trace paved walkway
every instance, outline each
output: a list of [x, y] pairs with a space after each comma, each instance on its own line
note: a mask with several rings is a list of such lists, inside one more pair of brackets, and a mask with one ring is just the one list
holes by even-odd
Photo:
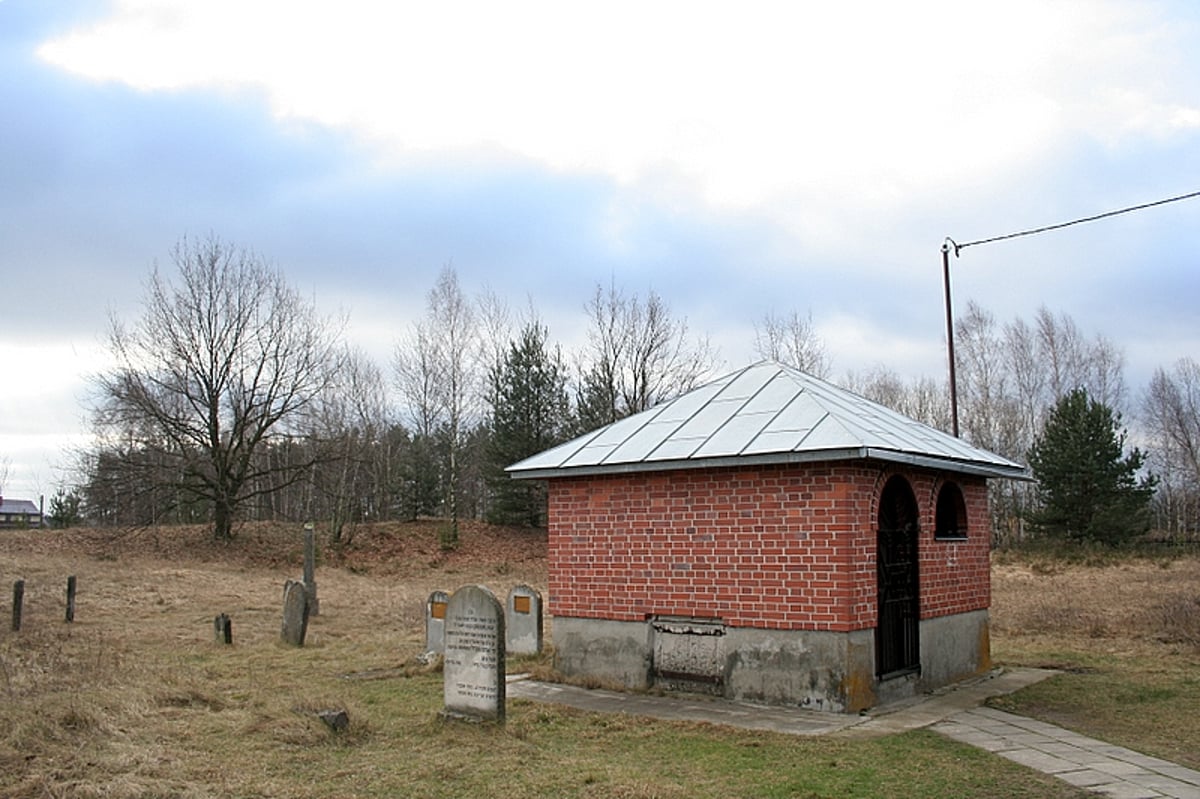
[[852, 737], [873, 737], [927, 727], [951, 738], [981, 748], [1087, 790], [1118, 799], [1200, 799], [1200, 772], [1024, 717], [980, 706], [987, 698], [1007, 694], [1051, 676], [1055, 672], [1036, 669], [1013, 669], [955, 686], [938, 693], [888, 705], [859, 716], [827, 713], [694, 696], [664, 696], [585, 689], [509, 676], [508, 697], [561, 704], [595, 712], [620, 713], [664, 719], [704, 722], [797, 735], [834, 735]]
[[1156, 797], [1172, 797], [1176, 799], [1200, 799], [1200, 772], [1069, 731], [1051, 724], [985, 707], [979, 707], [957, 713], [931, 728], [958, 741], [985, 749], [1013, 761], [1054, 776], [1073, 785], [1117, 799], [1150, 799]]

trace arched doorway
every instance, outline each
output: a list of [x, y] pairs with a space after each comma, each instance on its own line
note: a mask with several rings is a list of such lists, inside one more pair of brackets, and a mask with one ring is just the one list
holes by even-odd
[[876, 630], [876, 673], [879, 680], [920, 671], [919, 634], [918, 513], [918, 507], [911, 487], [903, 477], [893, 475], [884, 486], [879, 502], [877, 543], [878, 605], [879, 618]]

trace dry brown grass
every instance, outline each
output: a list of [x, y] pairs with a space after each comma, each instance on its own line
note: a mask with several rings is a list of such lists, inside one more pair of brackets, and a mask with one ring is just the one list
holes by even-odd
[[[303, 655], [279, 642], [283, 582], [299, 576], [302, 555], [298, 530], [266, 526], [246, 529], [233, 545], [213, 544], [202, 528], [114, 532], [89, 530], [4, 532], [0, 544], [0, 608], [5, 610], [0, 638], [0, 795], [7, 797], [116, 797], [245, 795], [233, 775], [256, 748], [287, 749], [358, 746], [377, 733], [370, 710], [345, 686], [347, 673], [377, 670], [420, 676], [422, 669], [404, 667], [424, 647], [423, 606], [431, 590], [453, 590], [466, 581], [486, 584], [502, 598], [519, 582], [545, 591], [544, 535], [471, 526], [458, 552], [440, 553], [432, 524], [361, 530], [354, 546], [324, 555], [342, 566], [317, 568], [321, 614], [312, 621]], [[12, 580], [26, 580], [22, 631], [14, 634], [8, 628]], [[334, 735], [313, 713], [326, 708], [348, 709], [353, 722], [349, 733]], [[274, 776], [253, 780], [261, 787], [248, 795], [296, 796], [292, 780]], [[234, 647], [214, 642], [212, 618], [223, 611], [233, 619]], [[64, 623], [67, 576], [78, 578], [76, 622]]]
[[[502, 597], [518, 582], [546, 591], [545, 537], [529, 531], [466, 526], [460, 550], [445, 554], [437, 548], [437, 523], [361, 529], [350, 547], [325, 551], [317, 575], [322, 607], [302, 651], [279, 644], [283, 582], [300, 575], [300, 530], [269, 526], [246, 528], [232, 545], [213, 544], [202, 528], [132, 531], [116, 536], [100, 531], [3, 533], [0, 542], [0, 609], [6, 612], [12, 579], [26, 579], [25, 628], [16, 635], [0, 627], [0, 796], [16, 799], [39, 797], [277, 797], [490, 795], [502, 779], [510, 796], [876, 796], [1077, 796], [1063, 784], [927, 733], [863, 742], [805, 739], [583, 713], [555, 707], [512, 702], [505, 731], [441, 722], [441, 678], [413, 660], [423, 647], [423, 605], [430, 591], [481, 582]], [[1145, 597], [1155, 593], [1164, 620], [1191, 613], [1175, 580], [1196, 585], [1195, 563], [1108, 573], [1090, 596], [1113, 598], [1115, 573], [1123, 600], [1137, 601], [1142, 613], [1087, 604], [1078, 582], [1099, 579], [1096, 574], [1008, 566], [998, 569], [996, 621], [999, 657], [1079, 662], [1081, 645], [1172, 647], [1138, 628], [1156, 606]], [[63, 623], [65, 579], [74, 573], [80, 581], [75, 624]], [[313, 713], [344, 708], [352, 721], [347, 733], [333, 733]], [[223, 611], [233, 618], [234, 647], [214, 642], [212, 618]], [[1043, 637], [1062, 647], [1037, 650]]]
[[1010, 558], [993, 567], [992, 641], [994, 658], [1003, 663], [1060, 668], [1064, 673], [1047, 682], [995, 702], [997, 706], [1038, 717], [1117, 744], [1200, 768], [1200, 558], [1105, 558], [1090, 565], [1038, 556]]
[[993, 566], [992, 628], [1003, 635], [1088, 638], [1097, 642], [1200, 645], [1200, 558], [1183, 558], [1175, 560], [1132, 559], [1098, 567], [1037, 559], [1024, 563], [1007, 563]]

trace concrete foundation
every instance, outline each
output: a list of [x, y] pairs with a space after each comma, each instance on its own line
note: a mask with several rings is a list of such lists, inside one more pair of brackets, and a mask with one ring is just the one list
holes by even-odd
[[653, 649], [651, 624], [643, 622], [627, 622], [555, 616], [553, 624], [556, 669], [565, 676], [576, 678], [589, 678], [601, 683], [637, 690], [649, 688]]
[[987, 609], [971, 612], [922, 620], [919, 629], [920, 638], [921, 668], [920, 680], [917, 687], [920, 692], [927, 692], [986, 672], [991, 668], [989, 626], [989, 615]]
[[705, 691], [736, 700], [803, 707], [832, 712], [853, 712], [927, 692], [987, 671], [990, 667], [987, 610], [924, 620], [920, 625], [921, 671], [880, 682], [875, 675], [874, 629], [847, 632], [787, 631], [722, 626], [718, 620], [659, 618], [637, 623], [555, 616], [553, 631], [557, 668], [563, 675], [636, 690], [657, 687], [669, 690]]

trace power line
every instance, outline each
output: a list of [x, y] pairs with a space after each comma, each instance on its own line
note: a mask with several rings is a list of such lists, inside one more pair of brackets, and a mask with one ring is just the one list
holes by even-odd
[[953, 246], [956, 258], [962, 249], [973, 246], [1038, 234], [1111, 217], [1185, 200], [1200, 197], [1200, 190], [1190, 193], [1141, 204], [1060, 223], [960, 244], [947, 237], [946, 241]]
[[1200, 197], [1200, 190], [1185, 194], [1102, 213], [1065, 222], [960, 244], [947, 236], [941, 248], [945, 298], [948, 362], [953, 433], [956, 438], [959, 434], [956, 369], [954, 347], [954, 328], [951, 299], [949, 255], [951, 245], [957, 258], [962, 249], [969, 247], [1038, 234], [1180, 201]]

